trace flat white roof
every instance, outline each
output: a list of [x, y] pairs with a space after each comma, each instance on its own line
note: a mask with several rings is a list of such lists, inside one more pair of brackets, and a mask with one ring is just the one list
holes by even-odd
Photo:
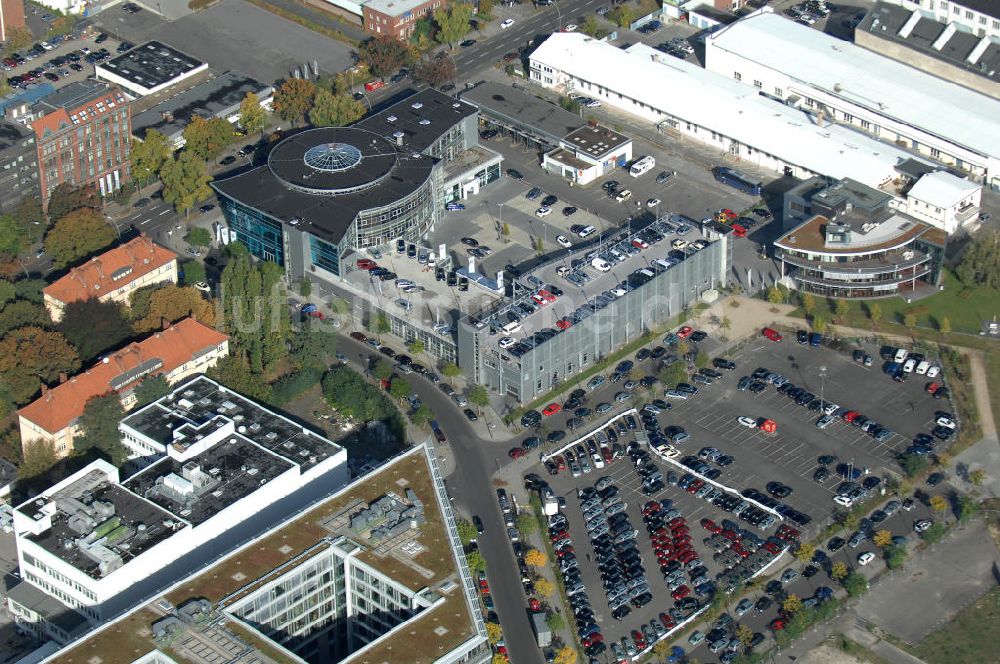
[[880, 142], [865, 134], [840, 125], [817, 126], [808, 114], [758, 94], [756, 90], [682, 60], [669, 56], [643, 44], [637, 44], [626, 51], [579, 33], [555, 33], [536, 49], [531, 59], [645, 104], [662, 113], [690, 121], [790, 163], [838, 180], [849, 177], [875, 188], [895, 176], [894, 165], [913, 156], [891, 144]]
[[919, 178], [909, 191], [908, 196], [938, 207], [946, 208], [951, 206], [965, 198], [981, 187], [981, 185], [955, 176], [949, 173], [941, 171], [928, 173]]
[[847, 42], [774, 14], [770, 8], [766, 8], [713, 33], [706, 41], [706, 67], [713, 68], [713, 49], [718, 48], [781, 73], [832, 95], [937, 136], [976, 152], [1000, 158], [1000, 102], [991, 98]]

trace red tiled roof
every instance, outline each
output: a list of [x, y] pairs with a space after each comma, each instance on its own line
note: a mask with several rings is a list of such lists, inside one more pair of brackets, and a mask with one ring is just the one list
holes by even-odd
[[147, 274], [167, 264], [178, 257], [175, 253], [154, 243], [145, 234], [140, 236], [120, 246], [110, 250], [73, 269], [66, 275], [43, 289], [44, 293], [65, 304], [91, 298], [97, 298]]
[[53, 133], [59, 133], [63, 128], [72, 126], [70, 120], [69, 115], [64, 108], [41, 117], [32, 122], [32, 127], [36, 133], [36, 137], [40, 139], [45, 138], [47, 131]]
[[120, 89], [112, 88], [105, 93], [75, 107], [57, 109], [32, 122], [32, 126], [38, 138], [44, 138], [47, 130], [55, 134], [65, 128], [94, 119], [127, 104], [127, 100]]
[[107, 393], [113, 389], [121, 391], [134, 384], [135, 379], [122, 383], [128, 379], [125, 375], [150, 361], [160, 360], [162, 366], [146, 373], [169, 373], [204, 351], [215, 347], [227, 340], [229, 336], [187, 317], [167, 329], [156, 333], [139, 342], [132, 343], [85, 371], [54, 387], [30, 404], [19, 410], [19, 414], [50, 433], [55, 433], [65, 428], [81, 415], [88, 400]]

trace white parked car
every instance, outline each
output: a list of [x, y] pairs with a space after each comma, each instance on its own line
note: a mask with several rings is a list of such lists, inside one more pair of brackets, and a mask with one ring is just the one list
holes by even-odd
[[926, 375], [930, 378], [933, 378], [939, 375], [941, 370], [939, 365], [933, 365], [928, 368]]
[[566, 25], [564, 29], [564, 32], [574, 32], [578, 30], [578, 26], [575, 24], [571, 23], [571, 24]]
[[650, 198], [646, 203], [647, 207], [654, 207], [658, 206], [661, 202], [661, 200], [657, 198]]
[[956, 423], [953, 418], [945, 415], [940, 415], [936, 420], [936, 425], [952, 429], [956, 429]]
[[551, 214], [551, 208], [543, 206], [537, 209], [535, 213], [536, 217], [542, 218]]
[[757, 424], [756, 419], [746, 416], [741, 416], [736, 419], [738, 423], [743, 426], [751, 429], [756, 428]]
[[912, 373], [916, 367], [917, 363], [914, 359], [910, 358], [905, 361], [902, 368], [905, 373]]
[[498, 344], [499, 348], [504, 349], [510, 348], [512, 346], [517, 342], [511, 337], [504, 337], [499, 340]]
[[556, 239], [557, 243], [566, 248], [572, 247], [572, 243], [566, 236], [562, 235], [558, 235]]
[[933, 521], [926, 519], [922, 519], [915, 522], [913, 526], [913, 530], [918, 533], [923, 533], [933, 525]]
[[673, 249], [681, 249], [685, 248], [688, 244], [686, 240], [680, 239], [676, 239], [672, 241], [671, 245]]
[[514, 23], [514, 19], [512, 18], [507, 18], [502, 21], [500, 25], [500, 29], [506, 29], [513, 25]]
[[859, 565], [864, 566], [868, 564], [875, 559], [875, 554], [869, 551], [867, 551], [858, 555], [857, 560]]
[[624, 189], [615, 196], [615, 200], [618, 202], [623, 202], [627, 200], [632, 196], [632, 192], [628, 189]]

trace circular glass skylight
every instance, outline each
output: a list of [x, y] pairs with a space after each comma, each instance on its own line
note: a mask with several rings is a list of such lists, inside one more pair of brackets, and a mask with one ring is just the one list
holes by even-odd
[[354, 146], [343, 143], [324, 143], [309, 148], [305, 153], [303, 158], [306, 164], [316, 170], [327, 172], [334, 172], [346, 170], [358, 164], [362, 158], [361, 152]]

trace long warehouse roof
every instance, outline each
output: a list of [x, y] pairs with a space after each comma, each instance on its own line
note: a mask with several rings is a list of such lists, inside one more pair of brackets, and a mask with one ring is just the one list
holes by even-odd
[[640, 43], [624, 50], [578, 33], [555, 33], [532, 54], [532, 59], [576, 77], [643, 103], [658, 111], [696, 124], [813, 172], [837, 179], [849, 177], [875, 187], [895, 176], [894, 166], [912, 155], [890, 144], [878, 141], [862, 133], [840, 125], [817, 125], [810, 115], [758, 94], [756, 90], [687, 62], [669, 56]]
[[874, 112], [935, 135], [973, 151], [996, 157], [1000, 156], [1000, 101], [916, 69], [863, 48], [786, 19], [763, 9], [720, 30], [706, 39], [706, 67], [714, 71], [713, 50], [719, 49], [779, 72], [796, 80]]

